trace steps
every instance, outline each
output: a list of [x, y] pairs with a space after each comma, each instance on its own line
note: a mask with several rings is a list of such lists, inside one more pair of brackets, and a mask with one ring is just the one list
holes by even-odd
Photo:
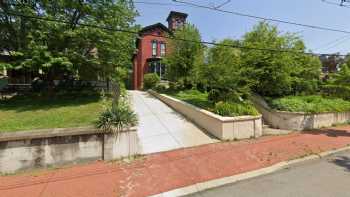
[[263, 124], [263, 129], [262, 127], [263, 134], [264, 136], [277, 135], [286, 135], [291, 133], [295, 131], [289, 130], [285, 130], [272, 128], [268, 125], [267, 124]]

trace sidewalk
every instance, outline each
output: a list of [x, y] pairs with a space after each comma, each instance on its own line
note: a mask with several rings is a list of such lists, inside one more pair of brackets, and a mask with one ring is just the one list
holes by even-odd
[[344, 147], [350, 145], [350, 125], [322, 131], [292, 134], [286, 136], [264, 137], [257, 140], [250, 140], [235, 142], [218, 143], [154, 154], [143, 157], [129, 164], [125, 163], [109, 163], [99, 162], [62, 169], [43, 172], [32, 175], [28, 174], [0, 177], [0, 197], [19, 197], [23, 196], [30, 197], [89, 197], [142, 196], [147, 196], [209, 180], [225, 177], [273, 165], [279, 162], [293, 159], [312, 154]]
[[207, 135], [199, 128], [180, 114], [172, 109], [161, 101], [151, 95], [147, 92], [139, 91], [127, 91], [131, 97], [132, 107], [137, 114], [139, 119], [139, 124], [137, 127], [140, 143], [141, 153], [146, 154], [159, 152], [172, 150], [181, 148], [185, 148], [217, 142], [219, 141]]

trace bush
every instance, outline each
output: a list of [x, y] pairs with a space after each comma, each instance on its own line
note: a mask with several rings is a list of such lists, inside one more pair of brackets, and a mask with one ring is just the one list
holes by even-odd
[[32, 87], [33, 92], [39, 93], [40, 92], [44, 92], [48, 89], [48, 85], [47, 82], [46, 82], [42, 80], [37, 78], [38, 79], [33, 80], [31, 85]]
[[247, 98], [248, 93], [240, 93], [236, 91], [231, 91], [227, 89], [223, 89], [213, 89], [209, 91], [208, 96], [208, 100], [214, 102], [214, 103], [222, 101], [223, 102], [240, 102], [244, 99], [241, 98], [243, 97]]
[[111, 108], [107, 108], [104, 112], [102, 112], [97, 122], [97, 128], [98, 128], [105, 132], [110, 132], [117, 133], [121, 131], [122, 129], [137, 125], [138, 122], [136, 114], [130, 109], [129, 105], [125, 102], [119, 102], [118, 104], [112, 105], [112, 107]]
[[326, 84], [328, 85], [323, 85], [321, 89], [323, 95], [330, 96], [332, 96], [340, 98], [347, 100], [350, 100], [350, 86], [347, 86], [339, 84], [335, 85], [331, 84]]
[[298, 112], [318, 113], [327, 112], [337, 112], [350, 111], [350, 102], [342, 99], [336, 98], [329, 98], [323, 97], [319, 95], [315, 95], [313, 96], [290, 96], [281, 98], [273, 99], [268, 100], [268, 101], [272, 108], [283, 111]]
[[233, 117], [235, 116], [250, 115], [254, 115], [254, 116], [259, 114], [255, 107], [249, 103], [237, 103], [223, 102], [219, 102], [215, 104], [214, 111], [215, 113], [220, 115], [223, 116], [229, 116]]
[[179, 91], [184, 89], [184, 87], [182, 83], [176, 82], [169, 82], [169, 90], [170, 92], [174, 92]]
[[166, 92], [168, 88], [167, 89], [166, 85], [162, 84], [158, 84], [155, 88], [156, 91], [162, 93]]
[[151, 89], [156, 87], [160, 81], [160, 79], [158, 75], [154, 73], [149, 73], [144, 75], [144, 89]]

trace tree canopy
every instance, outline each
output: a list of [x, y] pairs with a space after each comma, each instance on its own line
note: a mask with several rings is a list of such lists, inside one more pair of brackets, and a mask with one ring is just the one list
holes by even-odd
[[[36, 70], [40, 69], [50, 81], [54, 76], [56, 70], [71, 72], [81, 79], [96, 79], [97, 77], [106, 78], [110, 77], [115, 71], [116, 67], [124, 67], [130, 64], [130, 56], [134, 49], [134, 35], [121, 32], [111, 31], [79, 25], [82, 24], [100, 26], [112, 28], [131, 29], [135, 28], [134, 23], [134, 19], [137, 13], [131, 0], [107, 0], [103, 1], [89, 0], [61, 0], [55, 1], [37, 0], [30, 3], [22, 3], [19, 1], [1, 1], [0, 4], [0, 52], [4, 51], [11, 57], [9, 61], [1, 61], [0, 65], [17, 69], [24, 68], [32, 70]], [[23, 15], [63, 21], [62, 23], [25, 17], [19, 15]]]
[[199, 65], [203, 64], [204, 55], [203, 54], [203, 46], [200, 42], [201, 38], [200, 34], [198, 30], [195, 26], [190, 24], [187, 24], [182, 27], [177, 29], [174, 33], [173, 36], [181, 39], [194, 41], [195, 42], [183, 41], [176, 39], [170, 39], [170, 55], [166, 58], [167, 68], [167, 78], [171, 81], [179, 82], [186, 86], [193, 84], [196, 75], [195, 70]]
[[253, 91], [263, 95], [276, 97], [284, 95], [307, 93], [315, 91], [318, 85], [321, 68], [321, 63], [318, 57], [302, 53], [306, 50], [304, 43], [301, 38], [294, 34], [287, 33], [285, 34], [281, 34], [276, 27], [265, 22], [261, 22], [253, 28], [253, 30], [245, 34], [242, 44], [246, 47], [259, 48], [269, 48], [281, 50], [287, 50], [293, 52], [273, 52], [261, 50], [244, 50], [242, 54], [242, 66], [247, 77], [255, 80], [252, 85]]
[[218, 45], [210, 48], [207, 54], [207, 63], [200, 66], [198, 70], [199, 70], [199, 83], [200, 83], [207, 87], [207, 89], [211, 91], [210, 98], [215, 101], [224, 100], [231, 100], [229, 99], [237, 100], [241, 97], [248, 94], [249, 90], [247, 79], [241, 76], [241, 51], [238, 49], [226, 46], [231, 45], [239, 45], [239, 41], [234, 40], [230, 39], [225, 39], [217, 43], [221, 45]]

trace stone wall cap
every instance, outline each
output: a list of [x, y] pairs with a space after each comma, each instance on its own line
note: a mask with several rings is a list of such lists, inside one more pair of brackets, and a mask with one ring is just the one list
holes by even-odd
[[[82, 135], [96, 134], [103, 133], [103, 132], [92, 126], [88, 126], [90, 127], [86, 127], [64, 128], [58, 128], [46, 129], [30, 130], [26, 131], [4, 132], [0, 132], [0, 142], [9, 141], [25, 140], [30, 139], [52, 138], [53, 137], [73, 136]], [[126, 131], [133, 132], [137, 131], [136, 127], [132, 127], [130, 128], [124, 130]]]

